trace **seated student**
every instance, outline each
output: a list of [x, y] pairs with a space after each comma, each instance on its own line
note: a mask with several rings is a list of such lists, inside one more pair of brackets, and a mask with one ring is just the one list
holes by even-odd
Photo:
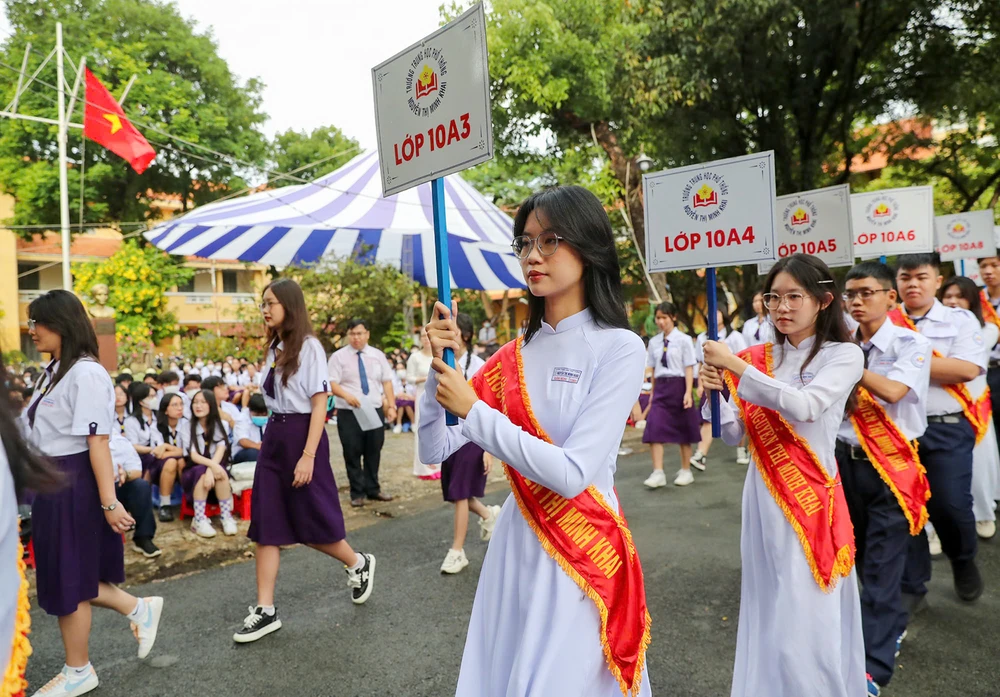
[[159, 374], [151, 371], [146, 373], [144, 377], [143, 382], [151, 387], [155, 392], [159, 390], [161, 386], [159, 382]]
[[415, 404], [416, 386], [408, 383], [406, 365], [401, 361], [397, 361], [393, 381], [394, 392], [396, 396], [397, 415], [393, 432], [398, 434], [404, 431], [404, 415], [410, 424], [409, 429], [415, 422]]
[[158, 429], [156, 421], [153, 415], [153, 411], [157, 406], [155, 395], [151, 387], [144, 383], [134, 383], [130, 389], [131, 407], [131, 414], [125, 421], [124, 435], [134, 447], [139, 456], [142, 466], [143, 475], [153, 466], [155, 459], [164, 457], [165, 451], [162, 437]]
[[128, 389], [119, 384], [115, 386], [114, 390], [115, 396], [115, 415], [121, 436], [125, 434], [125, 424], [130, 413], [129, 408], [130, 399]]
[[187, 449], [190, 432], [189, 422], [183, 415], [184, 404], [180, 393], [168, 393], [160, 402], [157, 414], [157, 428], [163, 440], [163, 456], [155, 459], [148, 472], [149, 481], [157, 483], [159, 490], [159, 518], [161, 522], [171, 522], [174, 518], [171, 506], [171, 499], [175, 483], [185, 466], [184, 454]]
[[255, 394], [250, 398], [247, 413], [238, 420], [233, 437], [233, 463], [256, 462], [258, 458], [269, 416], [264, 397], [260, 394]]
[[202, 389], [212, 391], [220, 410], [220, 416], [227, 426], [230, 433], [234, 432], [237, 423], [241, 420], [243, 416], [238, 406], [228, 401], [229, 390], [222, 378], [214, 375], [204, 379], [202, 382]]
[[133, 536], [134, 549], [148, 558], [160, 557], [161, 551], [153, 542], [156, 529], [156, 523], [152, 510], [151, 485], [142, 478], [142, 464], [137, 453], [130, 442], [119, 432], [113, 429], [108, 442], [115, 470], [115, 486], [118, 499], [135, 521]]
[[130, 386], [134, 380], [132, 374], [125, 372], [121, 372], [123, 373], [118, 374], [115, 380], [116, 385], [120, 386], [127, 392]]
[[192, 399], [193, 418], [190, 425], [190, 437], [185, 458], [187, 463], [181, 478], [182, 487], [186, 496], [192, 503], [195, 513], [191, 531], [200, 536], [210, 538], [217, 533], [206, 515], [206, 506], [211, 496], [218, 500], [220, 507], [224, 534], [235, 535], [238, 529], [232, 516], [233, 502], [227, 467], [229, 463], [229, 435], [222, 421], [213, 391], [202, 390], [195, 393]]
[[162, 373], [159, 378], [162, 388], [159, 395], [160, 399], [167, 394], [179, 394], [183, 400], [184, 408], [184, 418], [190, 419], [190, 397], [181, 389], [180, 376], [176, 371], [170, 370]]
[[193, 398], [193, 396], [197, 391], [201, 390], [202, 378], [200, 374], [192, 372], [188, 374], [184, 377], [182, 390], [189, 398]]

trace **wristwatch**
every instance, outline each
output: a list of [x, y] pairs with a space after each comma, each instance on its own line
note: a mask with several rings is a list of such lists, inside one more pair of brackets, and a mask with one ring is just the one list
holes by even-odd
[[117, 500], [111, 504], [107, 506], [106, 506], [102, 504], [101, 507], [103, 511], [112, 511], [116, 509], [118, 505], [118, 504]]

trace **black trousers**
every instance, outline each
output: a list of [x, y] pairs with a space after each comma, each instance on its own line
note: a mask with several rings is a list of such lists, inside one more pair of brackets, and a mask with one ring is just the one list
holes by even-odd
[[[923, 436], [918, 439], [920, 459], [925, 468], [932, 498], [926, 503], [930, 519], [940, 539], [943, 552], [955, 564], [975, 560], [978, 545], [971, 490], [973, 449], [975, 445], [975, 433], [967, 419], [962, 417], [959, 424], [929, 423]], [[927, 593], [926, 583], [931, 577], [931, 562], [926, 531], [911, 539], [902, 585], [904, 592], [922, 596]]]
[[133, 532], [133, 538], [153, 538], [156, 530], [156, 522], [153, 513], [153, 506], [151, 488], [151, 484], [142, 478], [127, 481], [123, 484], [116, 486], [118, 498], [126, 510], [135, 520], [135, 528]]
[[836, 458], [856, 538], [856, 567], [862, 584], [861, 595], [862, 621], [866, 655], [866, 670], [880, 686], [884, 686], [891, 680], [895, 665], [896, 641], [907, 626], [908, 614], [903, 604], [901, 582], [905, 566], [910, 537], [909, 524], [897, 499], [867, 458], [851, 459], [849, 445], [837, 440]]
[[[385, 438], [384, 428], [379, 428], [369, 431], [362, 431], [352, 410], [339, 409], [337, 426], [350, 486], [350, 495], [352, 500], [366, 497], [375, 497], [381, 492], [378, 476], [381, 452]], [[380, 419], [384, 421], [383, 408], [377, 408]]]
[[995, 430], [1000, 434], [1000, 367], [990, 367], [987, 373], [987, 381], [991, 394], [991, 400], [993, 412], [992, 417]]

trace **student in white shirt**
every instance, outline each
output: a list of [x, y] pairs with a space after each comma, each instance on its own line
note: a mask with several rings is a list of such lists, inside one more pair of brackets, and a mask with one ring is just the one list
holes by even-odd
[[162, 437], [159, 431], [154, 412], [158, 405], [155, 394], [150, 386], [143, 383], [135, 383], [130, 387], [131, 413], [125, 424], [125, 436], [133, 445], [141, 461], [144, 474], [148, 472], [156, 459], [161, 459], [166, 455]]
[[768, 313], [763, 303], [763, 291], [759, 290], [753, 294], [752, 305], [755, 315], [744, 323], [742, 333], [749, 346], [774, 342], [774, 326]]
[[157, 415], [157, 426], [165, 446], [163, 457], [156, 460], [148, 473], [151, 482], [156, 483], [159, 489], [159, 501], [155, 502], [159, 507], [159, 520], [166, 523], [175, 520], [171, 505], [174, 486], [186, 463], [184, 455], [189, 450], [190, 429], [189, 420], [184, 417], [184, 395], [177, 393], [168, 393], [161, 399]]
[[134, 447], [126, 437], [112, 429], [109, 445], [115, 469], [116, 491], [120, 501], [136, 521], [133, 533], [133, 549], [147, 558], [160, 557], [161, 551], [153, 542], [156, 528], [150, 484], [143, 476], [142, 462]]
[[233, 463], [257, 462], [267, 426], [269, 412], [263, 395], [257, 394], [250, 398], [245, 416], [237, 421], [237, 425], [233, 435]]
[[181, 483], [186, 497], [192, 502], [195, 513], [190, 530], [200, 536], [210, 538], [215, 536], [216, 532], [206, 514], [206, 508], [210, 498], [217, 499], [225, 535], [236, 535], [237, 527], [232, 515], [233, 502], [228, 470], [230, 462], [230, 433], [221, 418], [213, 392], [208, 390], [201, 390], [192, 397], [192, 418], [189, 430], [188, 449], [185, 454], [186, 465], [181, 476]]
[[420, 405], [433, 358], [431, 351], [430, 342], [425, 328], [421, 328], [420, 337], [420, 350], [413, 351], [407, 359], [406, 372], [406, 378], [407, 386], [414, 389], [414, 421], [412, 429], [414, 437], [413, 475], [424, 480], [435, 480], [441, 478], [440, 463], [434, 463], [426, 464], [421, 462], [419, 454], [419, 433]]
[[53, 290], [33, 300], [28, 309], [28, 331], [38, 351], [52, 355], [50, 362], [26, 412], [33, 446], [49, 457], [65, 475], [65, 487], [55, 493], [38, 493], [32, 505], [32, 519], [38, 604], [49, 614], [57, 616], [67, 658], [63, 670], [40, 690], [43, 695], [54, 697], [83, 694], [97, 687], [98, 678], [88, 659], [92, 605], [113, 609], [129, 619], [139, 642], [138, 658], [146, 658], [154, 644], [163, 604], [162, 598], [137, 598], [117, 587], [124, 582], [124, 561], [121, 535], [136, 523], [116, 498], [109, 436], [115, 428], [112, 379], [97, 361], [97, 337], [81, 301], [69, 291]]
[[212, 391], [218, 405], [221, 418], [226, 425], [230, 433], [234, 432], [237, 424], [243, 417], [240, 408], [228, 401], [229, 391], [222, 378], [215, 376], [211, 376], [204, 379], [201, 384], [201, 389]]
[[[731, 697], [759, 697], [763, 695], [853, 697], [866, 694], [865, 654], [857, 579], [853, 567], [854, 536], [835, 461], [835, 441], [855, 387], [863, 373], [864, 354], [847, 333], [831, 272], [819, 258], [797, 253], [779, 260], [764, 281], [764, 302], [774, 321], [776, 342], [769, 351], [755, 346], [743, 354], [761, 365], [761, 369], [732, 354], [724, 343], [708, 341], [704, 348], [706, 365], [700, 375], [706, 389], [722, 391], [724, 371], [739, 386], [722, 405], [722, 432], [725, 442], [733, 446], [749, 433], [752, 458], [743, 492], [741, 545], [742, 579], [736, 655]], [[702, 414], [711, 413], [707, 400]]]
[[121, 435], [125, 435], [125, 428], [127, 420], [130, 415], [129, 406], [130, 401], [127, 389], [120, 384], [114, 387], [115, 399], [115, 418]]

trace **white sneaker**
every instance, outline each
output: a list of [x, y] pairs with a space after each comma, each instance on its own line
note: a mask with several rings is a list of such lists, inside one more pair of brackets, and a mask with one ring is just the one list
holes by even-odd
[[996, 535], [996, 530], [997, 530], [995, 521], [977, 521], [976, 524], [977, 535], [983, 539], [990, 539]]
[[155, 642], [159, 623], [162, 614], [163, 602], [163, 597], [148, 597], [143, 599], [147, 608], [146, 616], [141, 623], [131, 622], [131, 629], [139, 644], [137, 658], [143, 659], [148, 656]]
[[199, 521], [193, 521], [190, 529], [194, 533], [199, 536], [207, 538], [212, 538], [216, 536], [216, 531], [209, 520], [206, 518]]
[[705, 471], [707, 467], [707, 455], [703, 454], [700, 450], [696, 450], [694, 454], [689, 460], [690, 465], [701, 471]]
[[62, 671], [45, 685], [33, 693], [33, 697], [76, 697], [91, 692], [98, 687], [99, 681], [92, 665], [89, 670], [81, 677], [77, 677], [73, 671], [64, 667]]
[[235, 521], [232, 517], [222, 519], [222, 525], [224, 534], [228, 536], [233, 536], [237, 534], [238, 530], [237, 525]]
[[392, 432], [395, 434], [401, 434], [402, 432], [402, 425], [400, 424], [393, 427]]
[[654, 470], [644, 482], [645, 486], [652, 489], [662, 487], [666, 485], [666, 478], [664, 470]]
[[488, 517], [479, 521], [481, 540], [488, 542], [491, 538], [494, 529], [499, 515], [501, 511], [501, 506], [497, 505], [487, 506], [488, 512]]
[[694, 481], [693, 473], [689, 470], [683, 469], [679, 470], [673, 483], [676, 486], [686, 486], [692, 484]]
[[458, 551], [450, 549], [440, 569], [441, 573], [450, 574], [456, 574], [470, 564], [463, 550]]
[[737, 450], [736, 463], [740, 465], [750, 465], [750, 457], [749, 453], [748, 448], [744, 447], [738, 447]]
[[927, 533], [930, 555], [932, 559], [942, 556], [943, 552], [940, 540], [936, 532], [932, 529], [928, 527]]
[[634, 427], [637, 430], [643, 430], [646, 428], [647, 422], [646, 420], [640, 420], [635, 422]]

